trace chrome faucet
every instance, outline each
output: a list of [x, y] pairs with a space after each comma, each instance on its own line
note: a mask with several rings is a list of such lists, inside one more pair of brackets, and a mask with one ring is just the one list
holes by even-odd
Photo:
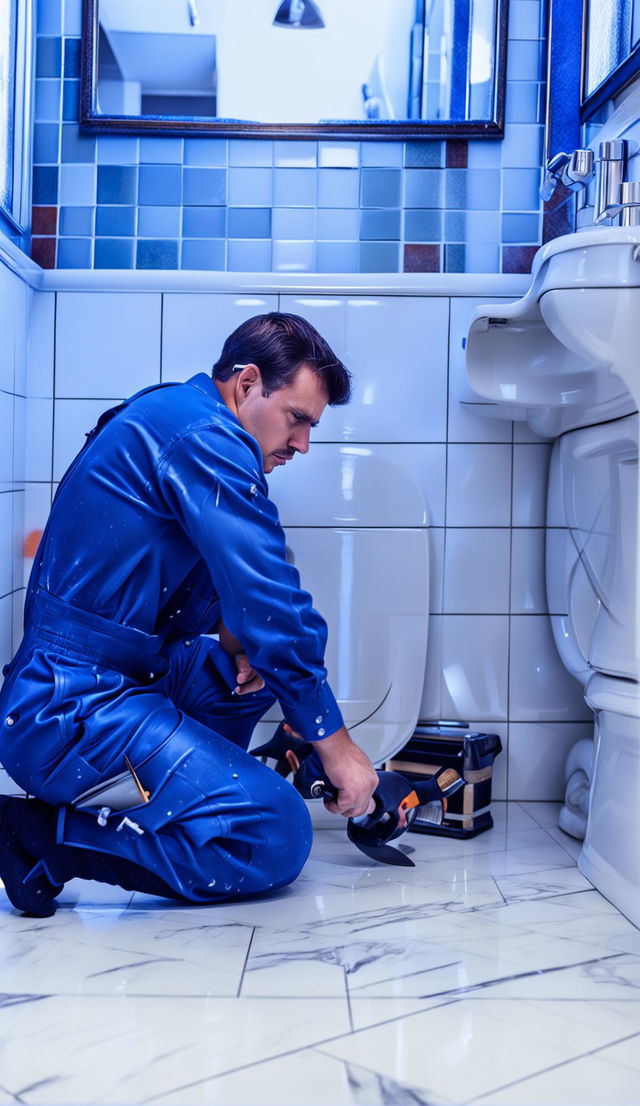
[[562, 182], [569, 190], [576, 191], [584, 188], [593, 175], [593, 151], [589, 149], [577, 149], [570, 154], [563, 152], [557, 154], [547, 163], [544, 181], [540, 189], [540, 197], [546, 201], [551, 198], [559, 182]]
[[628, 144], [626, 140], [602, 141], [599, 146], [599, 154], [596, 165], [597, 191], [594, 214], [594, 224], [600, 224], [604, 219], [613, 218], [619, 214], [621, 202], [621, 186], [623, 182], [628, 154]]
[[622, 226], [640, 226], [640, 182], [622, 182], [620, 187], [619, 202], [607, 205], [604, 209], [594, 220], [594, 224], [598, 225], [606, 219], [621, 216], [620, 222]]

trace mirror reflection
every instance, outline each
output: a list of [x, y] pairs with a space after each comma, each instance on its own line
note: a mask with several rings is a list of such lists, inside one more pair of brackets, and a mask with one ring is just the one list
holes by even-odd
[[387, 124], [400, 121], [491, 124], [496, 122], [496, 79], [499, 68], [497, 41], [505, 13], [505, 0], [336, 0], [96, 0], [90, 119], [192, 120], [278, 126], [329, 126], [346, 122]]

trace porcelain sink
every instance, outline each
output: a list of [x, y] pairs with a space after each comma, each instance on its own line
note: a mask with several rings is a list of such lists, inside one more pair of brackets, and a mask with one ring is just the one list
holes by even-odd
[[551, 437], [567, 430], [632, 413], [640, 404], [640, 360], [637, 353], [640, 340], [640, 227], [590, 228], [553, 240], [537, 252], [532, 269], [532, 284], [523, 298], [512, 304], [479, 307], [475, 312], [467, 342], [467, 373], [478, 412], [493, 417], [526, 420], [539, 433]]

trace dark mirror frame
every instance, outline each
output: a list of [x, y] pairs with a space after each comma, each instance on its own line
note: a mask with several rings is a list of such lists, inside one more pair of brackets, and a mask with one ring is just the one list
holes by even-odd
[[276, 139], [363, 139], [400, 141], [425, 139], [484, 138], [499, 139], [504, 137], [504, 108], [505, 100], [508, 22], [508, 0], [497, 0], [495, 78], [493, 116], [492, 120], [430, 121], [401, 120], [397, 121], [363, 121], [359, 120], [318, 124], [277, 124], [232, 120], [161, 116], [132, 117], [97, 114], [94, 109], [94, 78], [97, 61], [97, 37], [95, 33], [98, 0], [83, 0], [80, 114], [80, 127], [84, 132], [135, 135], [234, 137]]
[[582, 9], [582, 44], [580, 86], [580, 116], [581, 122], [586, 122], [607, 102], [618, 93], [640, 73], [640, 42], [634, 47], [629, 55], [614, 69], [608, 75], [592, 93], [585, 95], [587, 60], [587, 32], [588, 0], [583, 0]]

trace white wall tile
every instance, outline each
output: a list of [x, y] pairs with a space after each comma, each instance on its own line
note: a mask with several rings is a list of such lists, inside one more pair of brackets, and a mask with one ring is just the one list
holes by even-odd
[[35, 397], [53, 397], [55, 311], [56, 295], [52, 292], [38, 292], [33, 295], [30, 308], [27, 350], [27, 395]]
[[9, 491], [0, 492], [0, 596], [8, 595], [12, 590], [13, 584], [12, 568], [13, 562], [13, 545], [14, 541], [13, 528], [13, 516], [14, 504], [17, 493]]
[[547, 610], [545, 571], [546, 530], [542, 528], [534, 529], [512, 529], [511, 534], [511, 611], [515, 614], [544, 614]]
[[27, 401], [23, 395], [15, 395], [14, 400], [13, 433], [13, 478], [14, 484], [24, 484], [27, 447], [26, 428], [26, 407]]
[[[466, 369], [466, 355], [463, 346], [475, 307], [487, 301], [479, 299], [461, 299], [451, 299], [450, 323], [449, 366], [448, 434], [449, 442], [510, 442], [512, 437], [512, 423], [508, 420], [483, 417], [460, 404], [464, 400], [478, 400], [478, 396], [473, 392], [467, 380]], [[509, 302], [502, 299], [495, 302]]]
[[59, 481], [70, 463], [84, 444], [86, 435], [96, 424], [101, 413], [110, 405], [103, 400], [80, 399], [76, 400], [55, 400], [54, 411], [54, 443], [53, 470], [54, 480]]
[[14, 655], [18, 648], [22, 639], [23, 633], [23, 616], [26, 593], [24, 588], [16, 589], [12, 594], [12, 634], [11, 655]]
[[440, 615], [431, 614], [429, 620], [426, 667], [419, 717], [422, 721], [436, 721], [442, 718], [442, 680], [441, 675], [442, 639], [444, 618]]
[[375, 442], [444, 442], [446, 438], [446, 406], [448, 327], [448, 301], [444, 299], [400, 297], [356, 297], [343, 301], [338, 297], [295, 297], [281, 296], [281, 308], [306, 318], [316, 327], [354, 375], [354, 397], [349, 405], [327, 409], [314, 436], [315, 440]]
[[550, 721], [533, 723], [511, 723], [509, 729], [508, 770], [508, 781], [509, 800], [561, 801], [564, 797], [565, 783], [565, 764], [570, 750], [579, 739], [593, 737], [593, 721], [568, 723]]
[[225, 339], [242, 323], [251, 317], [277, 309], [277, 296], [210, 294], [171, 294], [164, 295], [162, 330], [162, 381], [186, 380], [196, 373], [203, 372], [210, 374], [213, 364], [219, 359]]
[[27, 378], [27, 354], [28, 326], [30, 307], [34, 294], [30, 288], [21, 279], [14, 284], [13, 295], [14, 351], [14, 390], [16, 394], [24, 396], [26, 392]]
[[547, 443], [539, 444], [514, 444], [513, 471], [513, 525], [539, 527], [545, 525], [548, 474], [551, 446]]
[[11, 529], [12, 536], [11, 545], [11, 556], [12, 590], [22, 586], [23, 568], [23, 544], [25, 509], [25, 492], [23, 488], [11, 494], [13, 506]]
[[[36, 538], [44, 529], [49, 515], [51, 503], [51, 485], [46, 483], [29, 483], [25, 488], [24, 521], [22, 535], [22, 548], [29, 538], [29, 545], [35, 544]], [[22, 561], [22, 577], [19, 581], [23, 586], [27, 585], [33, 562], [33, 557], [24, 555]]]
[[434, 614], [441, 614], [443, 609], [444, 561], [445, 531], [443, 527], [431, 527], [429, 531], [430, 566], [430, 612]]
[[30, 397], [25, 401], [25, 443], [23, 475], [25, 481], [50, 481], [52, 476], [53, 426], [53, 400], [48, 398]]
[[25, 286], [21, 279], [0, 262], [0, 334], [3, 338], [0, 342], [0, 391], [15, 392], [15, 357], [16, 345], [22, 343], [26, 317]]
[[567, 671], [562, 663], [555, 647], [549, 618], [545, 615], [511, 616], [509, 708], [509, 716], [512, 721], [578, 721], [590, 717], [590, 712], [584, 701], [582, 688]]
[[14, 416], [14, 395], [0, 390], [0, 491], [12, 489], [13, 473]]
[[13, 619], [13, 602], [12, 595], [10, 594], [0, 598], [0, 686], [3, 681], [2, 672], [2, 668], [11, 658], [13, 654], [12, 647]]
[[125, 397], [160, 380], [160, 333], [161, 297], [159, 293], [58, 293], [56, 332], [55, 398]]
[[506, 444], [454, 444], [448, 446], [447, 497], [447, 526], [494, 527], [511, 526], [511, 446]]
[[509, 587], [510, 531], [506, 529], [458, 529], [449, 527], [446, 532], [445, 554], [444, 599], [443, 609], [445, 613], [490, 614], [509, 613]]
[[459, 615], [444, 615], [442, 619], [440, 656], [428, 652], [428, 664], [433, 663], [441, 674], [442, 685], [440, 718], [466, 720], [472, 717], [476, 719], [507, 720], [507, 699], [509, 620], [507, 616]]

